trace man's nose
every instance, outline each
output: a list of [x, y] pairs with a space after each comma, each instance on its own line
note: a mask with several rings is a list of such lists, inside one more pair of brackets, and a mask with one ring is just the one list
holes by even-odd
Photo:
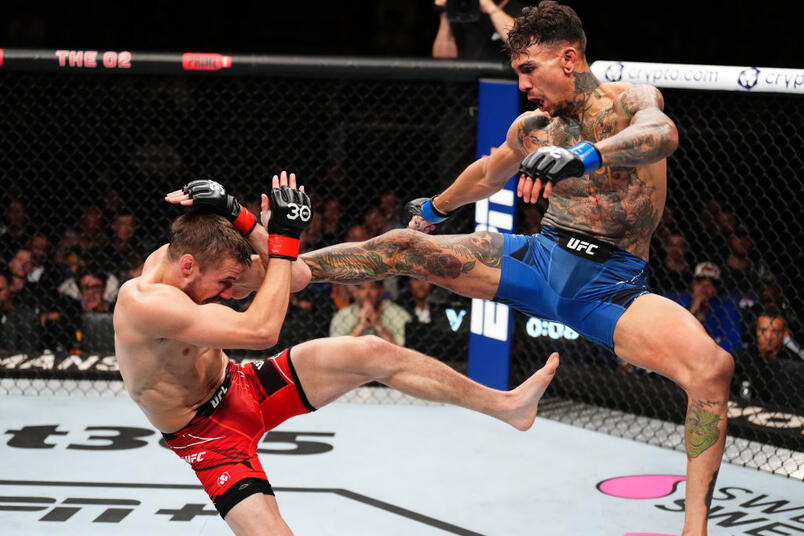
[[523, 92], [525, 92], [531, 88], [532, 88], [532, 84], [531, 84], [529, 79], [523, 75], [520, 75], [518, 80], [519, 84], [519, 90]]

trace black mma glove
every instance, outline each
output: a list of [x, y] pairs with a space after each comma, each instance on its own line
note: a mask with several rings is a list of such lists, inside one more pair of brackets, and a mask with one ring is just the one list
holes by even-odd
[[246, 208], [241, 206], [235, 198], [227, 193], [221, 184], [212, 180], [195, 180], [185, 185], [182, 190], [193, 200], [193, 206], [221, 215], [230, 220], [243, 236], [248, 235], [256, 225], [256, 217]]
[[406, 216], [409, 222], [414, 216], [419, 216], [430, 223], [437, 224], [442, 222], [448, 219], [448, 215], [440, 211], [435, 208], [432, 201], [435, 197], [431, 198], [418, 198], [410, 201], [405, 204], [404, 209]]
[[569, 148], [550, 146], [542, 147], [528, 154], [523, 160], [520, 166], [520, 172], [532, 178], [537, 178], [550, 181], [554, 184], [568, 177], [580, 177], [599, 168], [601, 164], [601, 155], [595, 146], [588, 142], [581, 142]]
[[298, 256], [300, 233], [312, 222], [313, 210], [309, 197], [303, 192], [285, 185], [277, 188], [272, 188], [270, 195], [270, 203], [271, 215], [267, 226], [269, 234], [268, 243], [269, 257], [275, 257], [294, 261]]

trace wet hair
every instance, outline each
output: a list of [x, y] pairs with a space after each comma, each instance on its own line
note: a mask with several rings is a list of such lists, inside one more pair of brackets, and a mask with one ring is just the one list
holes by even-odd
[[252, 249], [249, 243], [227, 219], [219, 215], [197, 209], [193, 209], [184, 213], [172, 223], [170, 230], [170, 239], [168, 251], [168, 258], [173, 261], [188, 253], [196, 259], [202, 271], [228, 257], [246, 266], [250, 266]]
[[525, 7], [522, 11], [522, 15], [515, 19], [513, 27], [508, 35], [506, 45], [507, 52], [512, 56], [523, 53], [527, 48], [535, 44], [553, 45], [564, 42], [577, 45], [581, 54], [585, 55], [586, 45], [586, 36], [579, 18], [575, 11], [570, 7], [559, 3], [553, 0], [544, 0], [534, 7]]

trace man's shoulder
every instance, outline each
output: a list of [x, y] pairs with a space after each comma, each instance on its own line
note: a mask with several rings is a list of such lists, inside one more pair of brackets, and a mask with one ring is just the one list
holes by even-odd
[[160, 308], [171, 303], [175, 303], [177, 299], [181, 300], [182, 296], [188, 297], [183, 291], [171, 285], [160, 283], [151, 283], [144, 281], [140, 276], [127, 281], [120, 287], [117, 297], [115, 311], [134, 311], [143, 309], [147, 311], [158, 312]]
[[533, 144], [545, 143], [547, 139], [546, 130], [553, 120], [547, 113], [538, 110], [526, 111], [520, 115], [511, 123], [506, 136], [506, 141], [508, 146], [517, 151], [521, 151], [523, 156], [532, 149]]
[[598, 91], [604, 94], [619, 95], [627, 92], [642, 91], [650, 91], [648, 92], [659, 91], [656, 87], [652, 85], [644, 83], [637, 83], [625, 82], [619, 81], [621, 82], [606, 82], [599, 84]]
[[644, 108], [658, 107], [662, 109], [664, 105], [663, 97], [660, 91], [654, 86], [642, 83], [636, 84], [628, 82], [610, 82], [601, 84], [598, 88], [598, 93], [603, 97], [607, 97], [612, 103], [614, 109], [624, 112], [629, 115], [633, 115], [637, 111]]
[[512, 124], [512, 126], [527, 132], [537, 129], [542, 130], [546, 129], [550, 122], [554, 120], [548, 113], [538, 110], [530, 110], [519, 115]]

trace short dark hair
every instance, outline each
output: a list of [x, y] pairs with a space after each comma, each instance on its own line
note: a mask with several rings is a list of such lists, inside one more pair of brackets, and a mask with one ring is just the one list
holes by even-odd
[[81, 281], [84, 277], [89, 276], [93, 277], [102, 281], [105, 288], [108, 278], [108, 274], [101, 269], [100, 266], [95, 263], [90, 263], [82, 267], [81, 267], [75, 277], [75, 281], [81, 291]]
[[783, 313], [781, 309], [774, 305], [770, 305], [761, 309], [756, 316], [757, 321], [759, 317], [767, 317], [771, 319], [781, 318], [787, 327], [787, 322]]
[[579, 17], [571, 7], [560, 4], [553, 0], [543, 0], [535, 7], [525, 7], [522, 11], [522, 15], [515, 19], [513, 27], [507, 36], [506, 49], [511, 56], [523, 53], [527, 48], [535, 44], [553, 45], [559, 43], [566, 42], [578, 45], [581, 53], [585, 55], [586, 45], [586, 36]]
[[239, 263], [250, 266], [252, 249], [249, 243], [231, 223], [222, 216], [198, 209], [191, 209], [183, 214], [172, 223], [170, 231], [170, 241], [168, 251], [168, 259], [177, 260], [181, 255], [188, 253], [195, 257], [202, 271], [226, 257], [231, 257]]

